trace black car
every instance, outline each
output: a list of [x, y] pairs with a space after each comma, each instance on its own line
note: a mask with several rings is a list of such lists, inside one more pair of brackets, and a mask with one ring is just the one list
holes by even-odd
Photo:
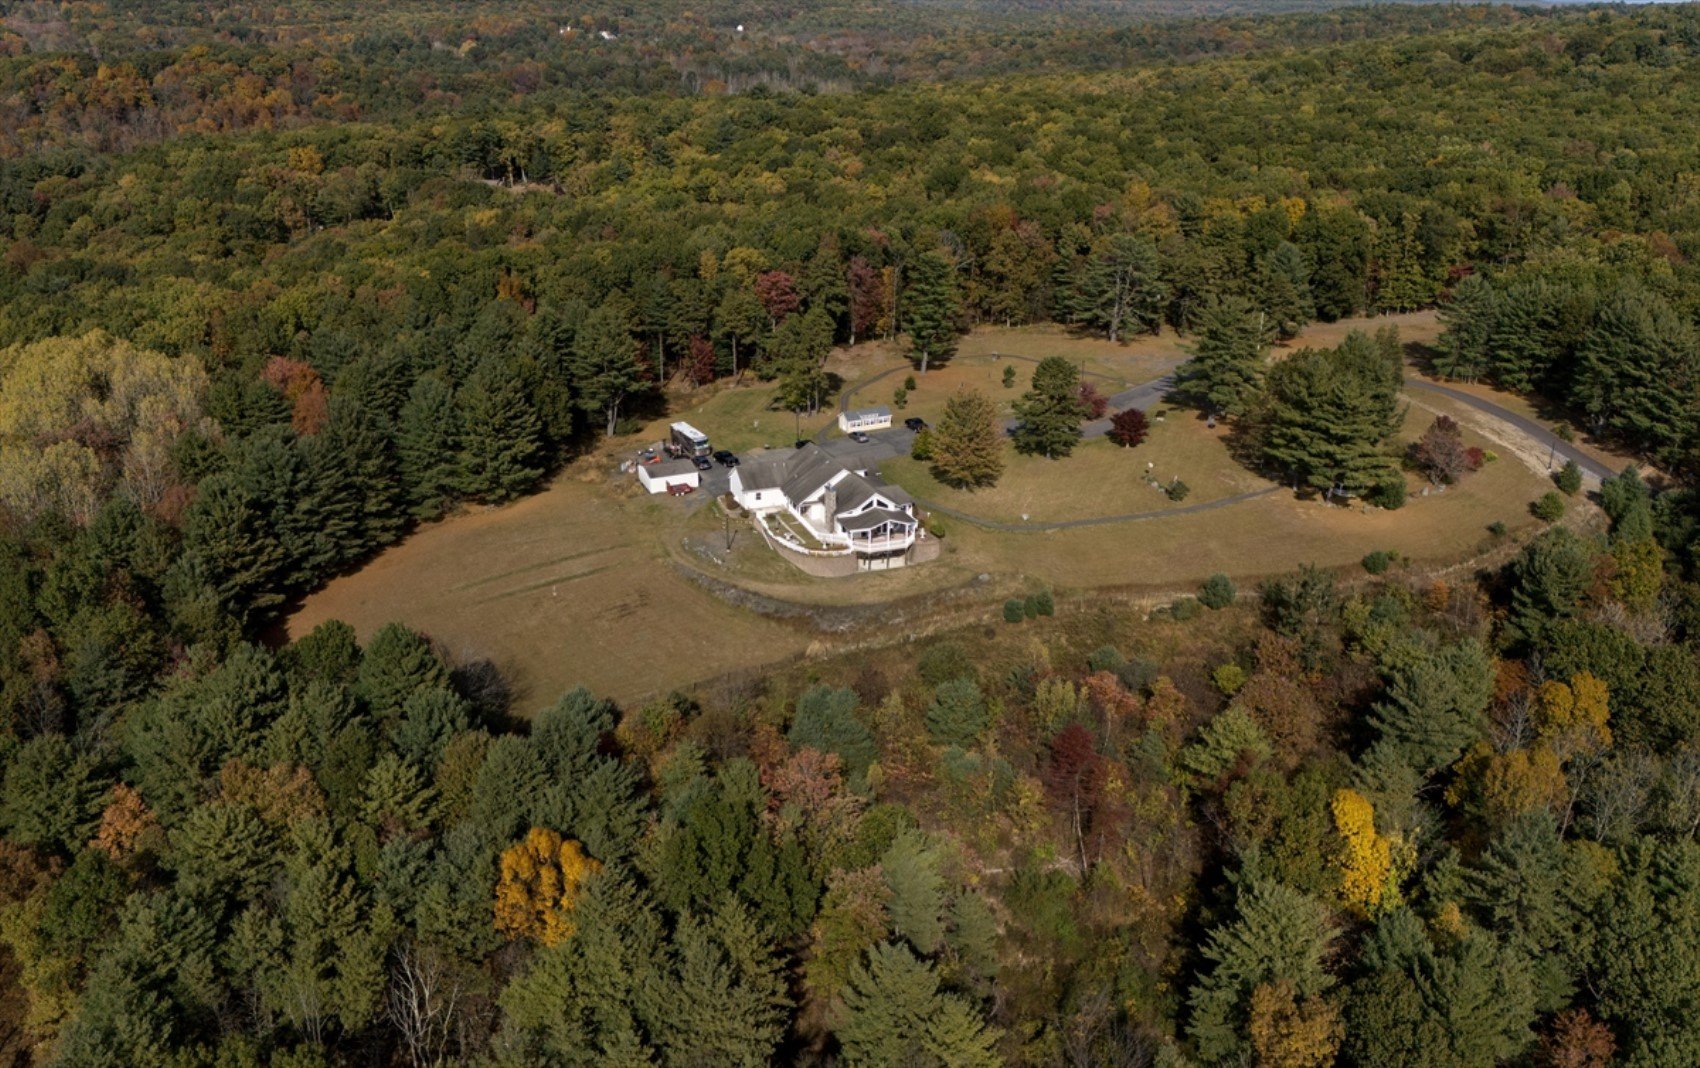
[[713, 453], [713, 459], [722, 466], [727, 468], [731, 468], [739, 466], [740, 461], [738, 457], [730, 451], [724, 450], [720, 450]]
[[924, 419], [917, 417], [910, 417], [904, 421], [905, 428], [913, 432], [918, 432], [927, 429], [927, 424]]
[[696, 456], [692, 458], [693, 465], [700, 471], [706, 472], [712, 469], [713, 465], [711, 461], [708, 457], [700, 456]]

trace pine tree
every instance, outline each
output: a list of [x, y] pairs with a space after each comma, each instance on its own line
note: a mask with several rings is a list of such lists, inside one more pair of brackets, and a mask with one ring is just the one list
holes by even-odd
[[1041, 454], [1053, 459], [1068, 456], [1080, 438], [1084, 410], [1079, 398], [1079, 369], [1065, 358], [1052, 356], [1043, 359], [1034, 370], [1031, 387], [1014, 405], [1018, 424], [1012, 434], [1017, 451], [1029, 454]]
[[973, 678], [966, 677], [939, 683], [934, 689], [933, 698], [925, 717], [928, 730], [938, 744], [969, 746], [987, 725], [988, 715], [984, 697]]
[[1233, 1063], [1250, 1053], [1251, 996], [1262, 983], [1288, 982], [1296, 999], [1307, 999], [1325, 993], [1334, 982], [1324, 965], [1334, 934], [1326, 911], [1318, 901], [1283, 884], [1259, 879], [1242, 888], [1233, 917], [1210, 931], [1201, 953], [1209, 965], [1189, 996], [1191, 1015], [1188, 1030], [1206, 1063]]
[[1269, 334], [1263, 312], [1254, 310], [1248, 301], [1229, 296], [1214, 303], [1205, 310], [1190, 359], [1178, 369], [1176, 379], [1180, 391], [1208, 411], [1234, 416], [1242, 415], [1256, 402], [1261, 393], [1266, 372]]
[[933, 473], [944, 483], [959, 487], [976, 488], [994, 485], [1004, 470], [1002, 430], [995, 405], [982, 392], [960, 389], [947, 403], [938, 424], [931, 429], [929, 437]]
[[904, 324], [910, 338], [911, 358], [916, 362], [921, 373], [925, 374], [932, 362], [942, 362], [954, 354], [957, 342], [960, 299], [953, 266], [940, 251], [928, 251], [915, 258], [910, 268], [908, 282], [903, 292]]
[[1461, 279], [1441, 306], [1439, 316], [1445, 327], [1434, 361], [1434, 368], [1441, 376], [1472, 382], [1486, 374], [1489, 368], [1490, 344], [1494, 335], [1498, 304], [1498, 294], [1493, 284], [1482, 274], [1470, 274]]
[[464, 430], [461, 440], [462, 487], [469, 495], [490, 501], [509, 500], [531, 486], [542, 473], [540, 426], [535, 412], [504, 362], [488, 357], [474, 372], [456, 395]]
[[[628, 317], [614, 304], [604, 304], [590, 313], [575, 337], [570, 367], [580, 406], [584, 411], [603, 418], [606, 436], [616, 433], [621, 408], [631, 395], [644, 387], [645, 381]], [[468, 435], [478, 432], [470, 417], [466, 424]]]
[[409, 699], [417, 692], [448, 688], [449, 670], [424, 637], [398, 623], [390, 623], [379, 629], [367, 645], [358, 672], [356, 688], [374, 717], [385, 722], [401, 716]]
[[802, 315], [791, 315], [772, 332], [766, 346], [766, 368], [770, 368], [779, 380], [774, 403], [787, 410], [812, 414], [819, 410], [831, 382], [822, 364], [831, 350], [832, 322], [824, 310], [816, 308]]
[[1274, 366], [1269, 376], [1270, 405], [1265, 417], [1263, 451], [1269, 466], [1320, 492], [1361, 495], [1379, 486], [1394, 468], [1383, 447], [1401, 419], [1398, 398], [1403, 369], [1388, 347], [1355, 332], [1335, 350], [1304, 350]]
[[1575, 374], [1575, 392], [1594, 427], [1607, 428], [1664, 459], [1676, 458], [1682, 445], [1692, 437], [1692, 418], [1687, 400], [1700, 382], [1700, 343], [1692, 326], [1660, 298], [1631, 288], [1617, 294], [1601, 308], [1594, 326], [1584, 338], [1578, 352], [1579, 366]]
[[398, 433], [399, 472], [413, 515], [423, 519], [436, 518], [455, 499], [466, 479], [460, 463], [461, 441], [461, 413], [454, 400], [453, 391], [438, 375], [428, 374], [416, 380], [400, 413]]
[[279, 572], [287, 565], [285, 551], [268, 528], [267, 517], [258, 498], [232, 476], [221, 473], [203, 481], [185, 517], [184, 552], [201, 562], [223, 605], [240, 620], [247, 620], [253, 612], [281, 603]]
[[1257, 286], [1257, 301], [1259, 310], [1267, 315], [1270, 327], [1278, 338], [1287, 339], [1294, 337], [1315, 317], [1315, 309], [1310, 287], [1310, 267], [1302, 251], [1290, 242], [1282, 241], [1261, 261]]
[[1416, 657], [1394, 671], [1382, 700], [1372, 710], [1370, 720], [1379, 735], [1376, 747], [1384, 757], [1393, 757], [1424, 775], [1449, 765], [1480, 736], [1484, 727], [1482, 716], [1493, 694], [1493, 674], [1488, 656], [1478, 642], [1468, 641]]
[[705, 1063], [729, 1065], [762, 1065], [771, 1063], [784, 1033], [789, 1003], [784, 969], [768, 937], [738, 902], [726, 901], [706, 922], [689, 915], [682, 917], [674, 937], [676, 959], [667, 990], [668, 1010], [660, 1044], [670, 1064]]
[[1157, 248], [1148, 237], [1117, 232], [1098, 239], [1088, 257], [1082, 273], [1068, 296], [1070, 320], [1104, 332], [1110, 341], [1117, 342], [1136, 332], [1155, 332], [1161, 326], [1162, 310], [1170, 292], [1160, 273], [1162, 267]]
[[759, 341], [767, 322], [767, 315], [760, 302], [749, 289], [736, 285], [729, 288], [715, 310], [713, 318], [717, 335], [726, 338], [729, 343], [731, 359], [731, 373], [735, 378], [740, 372], [739, 360], [740, 346], [751, 348]]
[[879, 861], [889, 890], [888, 907], [893, 932], [905, 938], [924, 956], [933, 956], [941, 948], [945, 935], [944, 913], [945, 901], [945, 885], [941, 870], [942, 857], [923, 832], [912, 828], [901, 831]]
[[1515, 283], [1496, 295], [1492, 330], [1488, 342], [1489, 363], [1493, 380], [1502, 387], [1519, 392], [1531, 392], [1544, 383], [1550, 368], [1563, 353], [1559, 338], [1558, 314], [1563, 294], [1556, 285], [1538, 278], [1531, 281]]
[[938, 977], [930, 964], [917, 959], [905, 945], [881, 944], [869, 951], [867, 962], [854, 969], [844, 999], [843, 1021], [836, 1030], [848, 1066], [913, 1065], [922, 1068], [991, 1068], [1002, 1063], [994, 1049], [998, 1033], [984, 1024], [970, 1004], [958, 997], [940, 992]]
[[354, 400], [333, 396], [324, 428], [306, 442], [308, 468], [314, 491], [312, 503], [302, 502], [314, 515], [318, 542], [327, 568], [340, 566], [379, 546], [392, 542], [400, 533], [400, 513], [396, 456], [389, 429]]
[[1592, 580], [1594, 552], [1580, 537], [1566, 527], [1558, 526], [1548, 531], [1525, 548], [1512, 565], [1511, 611], [1506, 626], [1508, 635], [1528, 646], [1539, 647], [1554, 624], [1577, 614], [1583, 594]]

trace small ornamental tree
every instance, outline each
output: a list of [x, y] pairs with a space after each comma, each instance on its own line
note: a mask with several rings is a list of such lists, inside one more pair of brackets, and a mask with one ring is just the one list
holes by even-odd
[[1535, 517], [1545, 522], [1555, 522], [1563, 516], [1566, 509], [1564, 498], [1557, 491], [1549, 491], [1531, 505], [1531, 510]]
[[1103, 417], [1108, 409], [1108, 400], [1090, 381], [1082, 381], [1079, 386], [1077, 396], [1086, 419], [1095, 420]]
[[1466, 447], [1463, 443], [1461, 429], [1456, 421], [1445, 415], [1438, 415], [1419, 440], [1411, 445], [1411, 459], [1433, 484], [1452, 484], [1472, 468]]
[[1568, 496], [1575, 496], [1580, 490], [1582, 486], [1582, 472], [1575, 460], [1568, 460], [1560, 471], [1555, 475], [1555, 482], [1559, 490]]
[[1149, 422], [1144, 412], [1136, 408], [1130, 408], [1113, 415], [1108, 435], [1111, 441], [1120, 446], [1130, 448], [1141, 444], [1149, 435]]
[[585, 854], [578, 842], [547, 828], [533, 828], [524, 839], [502, 852], [495, 898], [495, 928], [504, 934], [529, 938], [546, 946], [556, 946], [572, 936], [576, 928], [571, 917], [578, 901], [582, 882], [602, 866]]

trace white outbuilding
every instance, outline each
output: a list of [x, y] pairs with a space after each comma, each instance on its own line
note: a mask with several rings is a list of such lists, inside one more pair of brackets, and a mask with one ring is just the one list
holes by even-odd
[[838, 417], [838, 424], [841, 430], [846, 433], [886, 429], [892, 426], [892, 414], [889, 408], [881, 406], [872, 408], [842, 411]]
[[639, 482], [650, 493], [680, 492], [685, 488], [694, 490], [700, 487], [701, 474], [693, 462], [686, 460], [668, 460], [638, 465], [637, 474]]

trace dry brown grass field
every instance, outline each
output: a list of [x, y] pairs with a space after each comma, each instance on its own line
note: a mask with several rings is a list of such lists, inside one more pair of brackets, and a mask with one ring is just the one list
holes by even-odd
[[565, 475], [540, 493], [502, 508], [454, 517], [424, 528], [356, 573], [337, 579], [313, 595], [287, 623], [292, 638], [333, 617], [353, 624], [363, 639], [394, 619], [427, 633], [457, 659], [491, 658], [517, 686], [515, 710], [526, 714], [579, 683], [616, 699], [631, 700], [734, 670], [788, 657], [806, 648], [809, 638], [801, 631], [729, 605], [674, 572], [658, 535], [672, 524], [663, 509], [680, 503], [616, 493]]

